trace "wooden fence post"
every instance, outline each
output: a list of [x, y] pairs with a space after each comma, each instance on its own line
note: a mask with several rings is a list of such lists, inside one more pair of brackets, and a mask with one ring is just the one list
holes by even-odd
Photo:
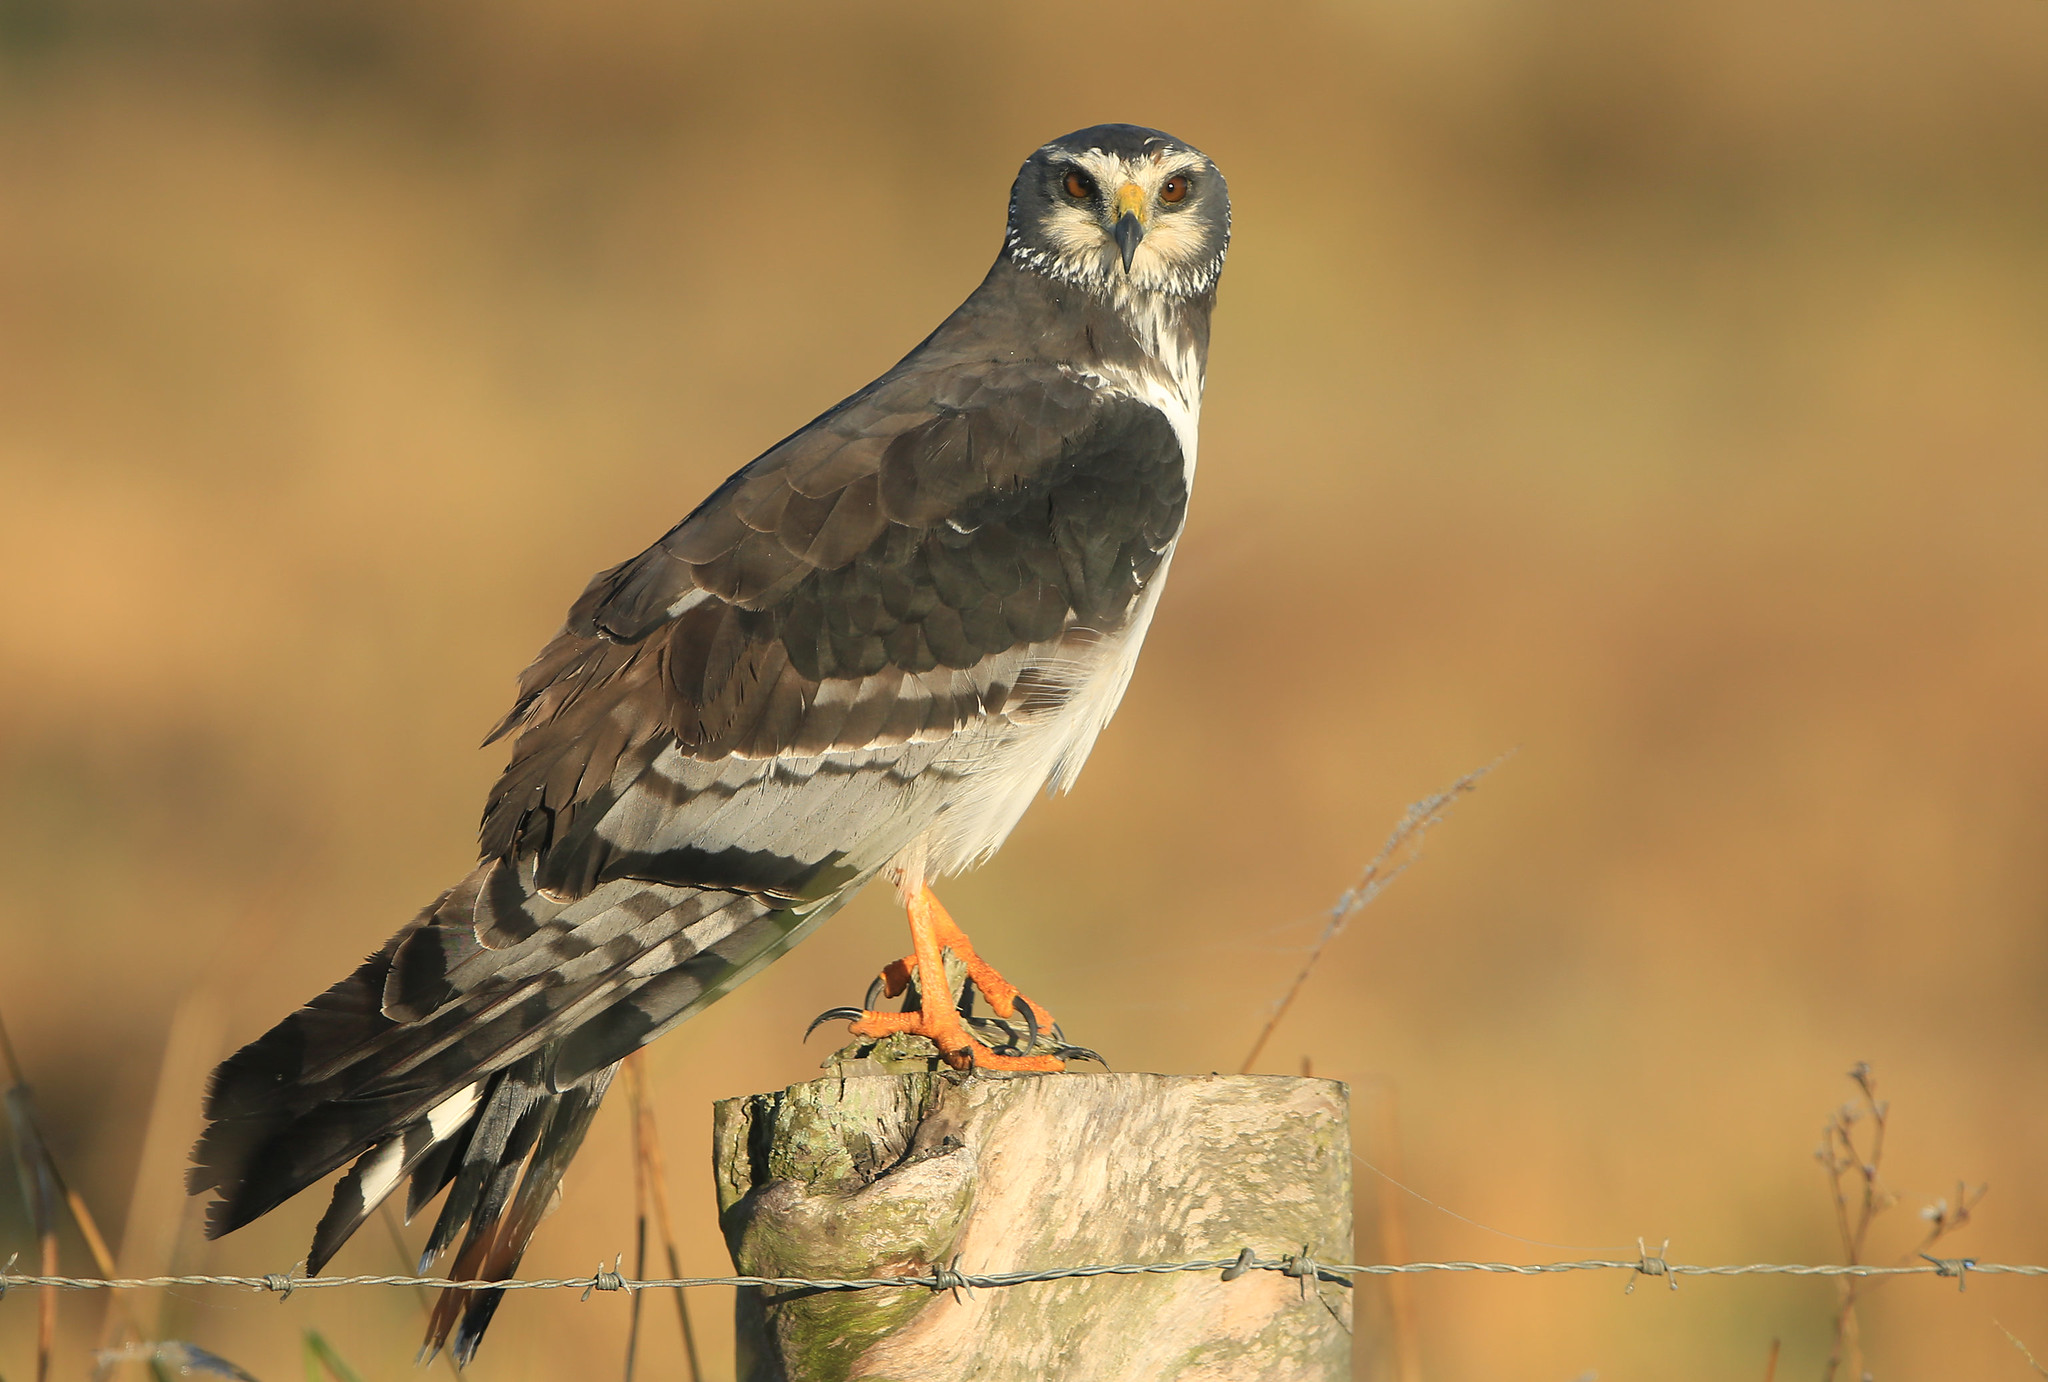
[[[961, 1077], [945, 1072], [832, 1077], [717, 1104], [713, 1137], [722, 1225], [738, 1271], [749, 1275], [858, 1278], [926, 1274], [936, 1265], [971, 1274], [1070, 1266], [1231, 1258], [1246, 1246], [1266, 1260], [1306, 1249], [1325, 1262], [1353, 1261], [1348, 1089], [1336, 1081], [1295, 1077], [1084, 1074]], [[1058, 1377], [1063, 1382], [1338, 1382], [1351, 1377], [1351, 1286], [1257, 1270], [1227, 1282], [1208, 1272], [1067, 1279], [949, 1293], [924, 1290], [740, 1290], [737, 1314], [741, 1382], [959, 1382]]]

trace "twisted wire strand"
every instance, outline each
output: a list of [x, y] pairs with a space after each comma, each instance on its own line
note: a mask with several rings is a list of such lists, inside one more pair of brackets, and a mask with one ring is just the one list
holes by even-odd
[[1247, 1250], [1232, 1258], [1172, 1262], [1106, 1264], [992, 1273], [964, 1273], [942, 1266], [927, 1274], [876, 1278], [829, 1278], [734, 1276], [632, 1279], [605, 1268], [585, 1277], [484, 1281], [397, 1275], [318, 1277], [274, 1273], [255, 1276], [188, 1275], [135, 1278], [99, 1278], [0, 1273], [0, 1299], [15, 1288], [46, 1287], [69, 1290], [127, 1290], [182, 1286], [224, 1286], [275, 1292], [286, 1298], [295, 1291], [352, 1287], [396, 1287], [465, 1290], [528, 1290], [633, 1291], [717, 1286], [773, 1289], [846, 1291], [919, 1287], [933, 1291], [1004, 1287], [1066, 1279], [1220, 1271], [1230, 1280], [1249, 1271], [1270, 1271], [1307, 1281], [1311, 1278], [1348, 1285], [1353, 1277], [1470, 1272], [1530, 1276], [1587, 1271], [1622, 1271], [1652, 1277], [1706, 1276], [1882, 1277], [1919, 1275], [1957, 1278], [1960, 1286], [1968, 1274], [2048, 1277], [2048, 1265], [1980, 1263], [1972, 1259], [1929, 1259], [1923, 1264], [1895, 1265], [1754, 1263], [1737, 1265], [1708, 1265], [1668, 1262], [1656, 1257], [1527, 1263], [1457, 1261], [1392, 1264], [1327, 1264], [1301, 1253], [1257, 1258]]

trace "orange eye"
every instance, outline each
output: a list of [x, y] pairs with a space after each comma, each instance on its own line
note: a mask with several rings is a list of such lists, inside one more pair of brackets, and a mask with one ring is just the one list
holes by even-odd
[[1190, 180], [1184, 175], [1175, 175], [1167, 180], [1162, 186], [1159, 195], [1160, 202], [1167, 204], [1176, 204], [1184, 200], [1191, 189]]
[[1078, 170], [1070, 170], [1064, 180], [1064, 188], [1068, 195], [1078, 200], [1086, 200], [1094, 196], [1096, 188], [1092, 180]]

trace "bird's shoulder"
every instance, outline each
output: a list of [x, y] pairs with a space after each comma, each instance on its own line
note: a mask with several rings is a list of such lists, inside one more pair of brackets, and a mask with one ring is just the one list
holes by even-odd
[[810, 571], [842, 569], [894, 530], [899, 542], [948, 523], [958, 529], [964, 514], [995, 499], [1059, 480], [1059, 470], [1108, 457], [1157, 452], [1167, 430], [1156, 410], [1079, 370], [1038, 360], [981, 360], [899, 369], [778, 443], [728, 479], [680, 523], [636, 559], [595, 579], [571, 617], [570, 627], [626, 641], [638, 639], [680, 613], [678, 602], [698, 590], [747, 608], [772, 604]]

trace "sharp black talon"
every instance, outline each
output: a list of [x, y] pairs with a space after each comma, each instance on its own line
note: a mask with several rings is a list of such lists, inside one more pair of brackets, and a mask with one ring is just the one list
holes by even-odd
[[806, 1029], [804, 1040], [814, 1033], [817, 1027], [832, 1020], [856, 1021], [867, 1015], [863, 1009], [850, 1007], [836, 1007], [819, 1014]]
[[1022, 1015], [1027, 1025], [1028, 1039], [1022, 1046], [1026, 1055], [1035, 1052], [1041, 1033], [1035, 1010], [1027, 998], [1020, 992], [1014, 996], [1013, 1005]]
[[869, 986], [865, 996], [865, 1008], [870, 1011], [878, 1011], [886, 996], [886, 978], [879, 973]]
[[1056, 1059], [1067, 1060], [1089, 1060], [1101, 1065], [1106, 1070], [1110, 1069], [1108, 1063], [1096, 1052], [1088, 1048], [1063, 1044], [1052, 1053]]

